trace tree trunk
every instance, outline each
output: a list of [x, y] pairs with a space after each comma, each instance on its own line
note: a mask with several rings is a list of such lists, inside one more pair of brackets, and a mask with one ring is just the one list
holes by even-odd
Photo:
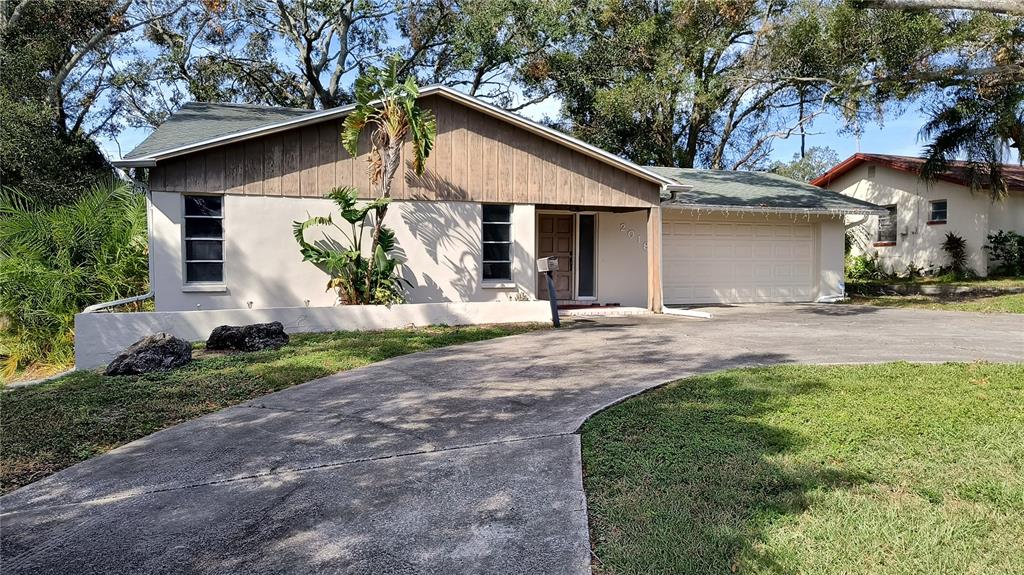
[[[404, 138], [396, 142], [392, 141], [381, 150], [381, 160], [383, 164], [382, 177], [379, 198], [390, 198], [392, 182], [400, 163], [400, 153]], [[370, 257], [367, 270], [366, 287], [366, 292], [364, 296], [364, 303], [368, 304], [372, 302], [373, 288], [374, 290], [373, 274], [375, 270], [375, 254], [379, 241], [381, 229], [389, 206], [385, 205], [375, 210], [375, 219], [371, 244]]]
[[806, 155], [806, 131], [804, 121], [804, 108], [805, 104], [803, 91], [801, 88], [799, 96], [799, 104], [798, 109], [800, 136], [800, 158], [803, 159]]

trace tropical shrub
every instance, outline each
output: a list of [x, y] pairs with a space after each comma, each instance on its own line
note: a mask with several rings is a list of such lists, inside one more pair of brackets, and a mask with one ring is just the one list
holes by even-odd
[[[392, 183], [401, 163], [401, 152], [406, 139], [410, 139], [413, 153], [410, 162], [415, 173], [422, 176], [436, 136], [436, 121], [431, 111], [418, 107], [419, 88], [413, 75], [400, 82], [398, 75], [400, 59], [396, 55], [385, 68], [371, 68], [356, 80], [354, 89], [355, 101], [354, 109], [345, 119], [341, 136], [342, 145], [354, 157], [358, 155], [358, 144], [365, 129], [369, 130], [370, 152], [368, 156], [368, 175], [377, 199], [361, 208], [356, 208], [358, 193], [354, 188], [334, 189], [330, 195], [341, 209], [342, 217], [353, 226], [348, 245], [339, 249], [306, 243], [304, 236], [305, 229], [319, 225], [335, 225], [330, 217], [315, 217], [303, 222], [295, 222], [294, 234], [304, 258], [322, 267], [333, 276], [327, 288], [337, 288], [342, 301], [349, 304], [388, 304], [404, 301], [404, 284], [409, 283], [396, 275], [400, 264], [391, 254], [395, 246], [395, 235], [384, 224], [390, 201]], [[362, 250], [362, 232], [368, 225], [371, 232], [370, 257], [364, 257]]]
[[111, 180], [95, 186], [68, 205], [49, 207], [12, 188], [0, 190], [0, 315], [4, 319], [1, 356], [5, 380], [18, 368], [31, 364], [58, 367], [73, 363], [73, 316], [89, 305], [144, 293], [147, 289], [148, 276], [145, 199], [124, 182]]
[[946, 254], [949, 260], [948, 271], [957, 279], [962, 279], [970, 277], [974, 275], [967, 265], [967, 243], [965, 239], [952, 232], [947, 232], [941, 247]]
[[845, 264], [846, 276], [848, 280], [861, 281], [882, 279], [887, 276], [883, 268], [878, 259], [872, 256], [864, 255], [859, 255], [855, 256], [847, 256]]
[[[336, 289], [341, 300], [344, 304], [370, 304], [389, 305], [403, 302], [408, 281], [397, 275], [401, 262], [391, 254], [396, 246], [394, 232], [382, 224], [366, 222], [371, 212], [377, 212], [382, 204], [389, 202], [389, 198], [380, 198], [362, 206], [358, 205], [356, 188], [345, 187], [332, 190], [327, 196], [337, 204], [341, 217], [351, 226], [348, 232], [332, 220], [332, 216], [313, 216], [303, 222], [294, 222], [294, 235], [304, 259], [320, 267], [331, 276], [326, 289]], [[345, 237], [344, 243], [325, 235], [320, 242], [308, 243], [305, 237], [306, 230], [319, 226], [333, 227]], [[378, 240], [371, 253], [372, 257], [364, 255], [363, 242], [367, 228], [373, 229], [377, 234]]]
[[990, 257], [996, 265], [992, 272], [997, 275], [1024, 276], [1024, 236], [1011, 231], [1001, 230], [994, 234], [989, 234], [987, 238], [989, 243], [986, 247]]

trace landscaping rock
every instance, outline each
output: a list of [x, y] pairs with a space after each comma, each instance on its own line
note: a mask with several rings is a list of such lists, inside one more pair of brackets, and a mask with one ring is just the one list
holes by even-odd
[[242, 326], [219, 326], [213, 330], [206, 343], [206, 349], [211, 350], [226, 350], [257, 351], [267, 349], [277, 349], [288, 343], [289, 338], [280, 322], [272, 322], [270, 323], [254, 324]]
[[134, 343], [114, 359], [107, 367], [105, 371], [105, 375], [127, 375], [147, 373], [153, 371], [166, 371], [189, 363], [192, 359], [192, 347], [189, 342], [166, 333], [159, 333], [144, 338]]

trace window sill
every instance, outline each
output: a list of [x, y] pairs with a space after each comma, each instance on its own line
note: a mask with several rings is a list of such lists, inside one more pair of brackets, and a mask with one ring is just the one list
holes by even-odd
[[896, 246], [896, 241], [891, 241], [893, 242], [874, 242], [873, 245], [875, 247], [889, 247]]
[[934, 220], [932, 221], [927, 221], [926, 224], [929, 225], [945, 225], [947, 222], [947, 220]]
[[212, 283], [208, 284], [186, 284], [182, 286], [182, 292], [220, 293], [228, 291], [226, 285], [221, 283]]
[[485, 281], [481, 284], [482, 289], [514, 289], [517, 287], [515, 282], [509, 281]]

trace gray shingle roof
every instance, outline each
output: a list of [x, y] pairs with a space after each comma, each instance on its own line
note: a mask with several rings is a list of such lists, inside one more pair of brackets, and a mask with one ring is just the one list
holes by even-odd
[[124, 159], [134, 159], [223, 136], [258, 128], [310, 114], [314, 110], [219, 103], [188, 103], [180, 108], [135, 148], [124, 156]]
[[681, 207], [717, 207], [750, 210], [764, 209], [778, 211], [866, 214], [885, 212], [880, 206], [772, 173], [723, 170], [709, 170], [666, 167], [649, 167], [652, 171], [686, 185], [692, 186], [691, 190], [677, 193], [675, 199], [662, 203], [667, 206], [675, 205]]

